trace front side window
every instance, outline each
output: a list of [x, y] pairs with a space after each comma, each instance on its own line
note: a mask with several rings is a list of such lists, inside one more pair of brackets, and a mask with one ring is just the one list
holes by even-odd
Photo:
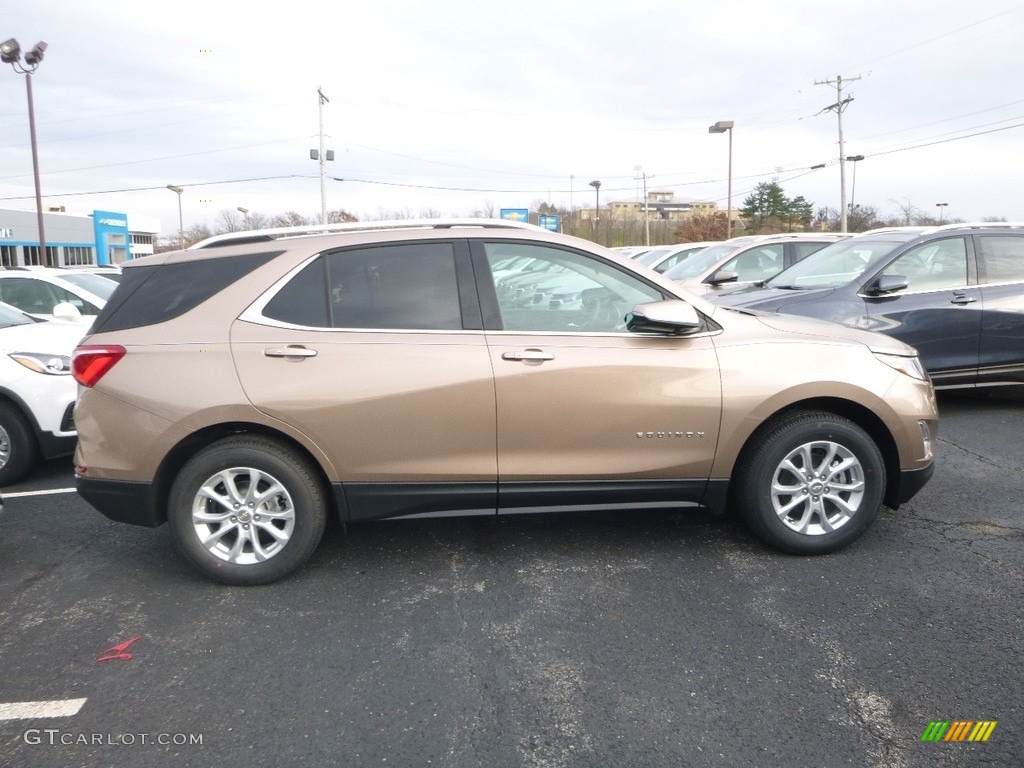
[[299, 326], [378, 330], [462, 330], [462, 323], [453, 247], [449, 242], [392, 245], [336, 251], [318, 257], [299, 272], [269, 301], [262, 314], [268, 318]]
[[967, 286], [967, 259], [966, 244], [963, 238], [957, 237], [933, 241], [916, 246], [900, 256], [884, 269], [881, 275], [895, 275], [907, 277], [909, 291], [920, 291], [941, 290]]
[[738, 282], [756, 281], [766, 279], [778, 273], [784, 267], [784, 246], [780, 244], [773, 244], [750, 248], [724, 263], [720, 268], [721, 271], [735, 272], [738, 276]]
[[[488, 243], [485, 248], [494, 279], [503, 328], [510, 331], [553, 332], [626, 332], [625, 316], [638, 304], [662, 300], [663, 294], [629, 273], [596, 258], [576, 252], [532, 244]], [[498, 265], [506, 258], [509, 248], [532, 258], [527, 269], [511, 272], [499, 272]]]

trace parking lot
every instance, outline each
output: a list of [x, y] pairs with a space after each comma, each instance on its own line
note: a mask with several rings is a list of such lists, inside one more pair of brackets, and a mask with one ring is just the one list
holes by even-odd
[[[231, 588], [208, 583], [177, 554], [165, 527], [156, 531], [111, 523], [74, 494], [69, 459], [49, 462], [21, 484], [4, 489], [6, 511], [0, 519], [0, 764], [14, 766], [247, 766], [318, 765], [479, 766], [933, 766], [1018, 764], [1023, 745], [1021, 652], [1024, 521], [1024, 394], [1006, 389], [990, 397], [942, 394], [936, 477], [900, 511], [886, 510], [865, 536], [838, 554], [813, 559], [780, 555], [757, 542], [738, 521], [702, 513], [580, 514], [414, 521], [332, 526], [312, 561], [291, 579], [263, 588]], [[933, 721], [998, 721], [986, 742], [921, 742]], [[44, 701], [59, 717], [9, 705]]]

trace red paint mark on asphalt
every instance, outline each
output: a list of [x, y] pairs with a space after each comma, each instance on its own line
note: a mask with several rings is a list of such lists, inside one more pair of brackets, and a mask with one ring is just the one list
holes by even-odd
[[111, 660], [131, 660], [133, 655], [126, 650], [143, 636], [139, 635], [129, 639], [106, 650], [95, 660], [99, 662]]

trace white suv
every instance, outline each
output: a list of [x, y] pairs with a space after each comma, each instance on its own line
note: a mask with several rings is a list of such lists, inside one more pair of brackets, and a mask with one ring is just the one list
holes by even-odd
[[38, 458], [48, 458], [73, 452], [77, 435], [72, 416], [78, 387], [71, 375], [70, 356], [85, 329], [80, 325], [36, 321], [14, 308], [0, 302], [0, 487], [14, 483], [31, 470]]

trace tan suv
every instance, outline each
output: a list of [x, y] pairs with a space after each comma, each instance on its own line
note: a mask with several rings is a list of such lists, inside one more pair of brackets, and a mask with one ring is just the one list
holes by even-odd
[[208, 577], [231, 584], [266, 584], [295, 570], [317, 547], [329, 513], [347, 521], [443, 514], [499, 514], [548, 510], [705, 508], [739, 511], [759, 537], [786, 552], [812, 554], [837, 550], [863, 534], [884, 502], [894, 507], [912, 497], [930, 477], [937, 416], [933, 389], [912, 348], [890, 337], [819, 321], [731, 310], [684, 293], [671, 281], [591, 243], [513, 222], [457, 220], [242, 233], [124, 264], [124, 278], [73, 357], [73, 371], [81, 386], [77, 410], [77, 487], [82, 496], [111, 519], [154, 527], [167, 521], [182, 552]]

